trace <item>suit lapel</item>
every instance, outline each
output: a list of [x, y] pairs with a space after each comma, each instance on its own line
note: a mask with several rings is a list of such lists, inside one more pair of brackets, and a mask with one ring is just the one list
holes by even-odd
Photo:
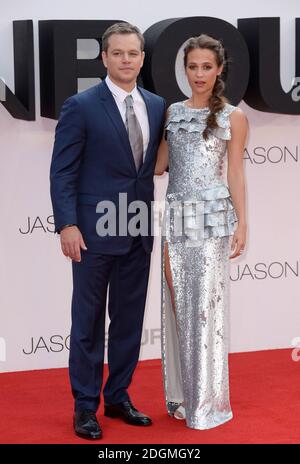
[[134, 160], [128, 136], [128, 134], [119, 110], [114, 98], [104, 80], [99, 85], [99, 91], [101, 100], [105, 103], [104, 108], [110, 118], [118, 133], [120, 137], [121, 144], [128, 157], [134, 171], [136, 171]]
[[149, 141], [145, 156], [144, 162], [141, 168], [141, 170], [143, 169], [147, 162], [150, 154], [151, 148], [153, 142], [154, 134], [155, 118], [154, 120], [155, 114], [155, 113], [151, 100], [143, 88], [139, 87], [138, 88], [138, 89], [144, 99], [147, 111], [149, 124]]
[[[113, 96], [104, 80], [99, 85], [99, 91], [101, 100], [105, 103], [104, 106], [105, 110], [110, 118], [118, 133], [120, 137], [122, 147], [123, 147], [129, 159], [131, 165], [136, 173], [136, 170], [133, 156], [126, 128], [123, 121], [116, 103]], [[142, 87], [138, 87], [138, 89], [144, 99], [147, 111], [149, 124], [149, 141], [145, 156], [144, 161], [139, 172], [144, 168], [147, 162], [150, 155], [151, 147], [153, 142], [155, 122], [155, 112], [151, 100]]]

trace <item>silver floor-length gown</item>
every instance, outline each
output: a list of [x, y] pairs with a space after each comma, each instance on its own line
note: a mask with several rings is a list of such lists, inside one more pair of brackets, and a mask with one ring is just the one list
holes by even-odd
[[[226, 142], [231, 136], [229, 114], [237, 108], [227, 103], [223, 109], [217, 116], [218, 128], [211, 131], [207, 141], [202, 136], [209, 108], [194, 109], [187, 107], [183, 101], [170, 105], [166, 123], [166, 133], [169, 150], [169, 182], [166, 195], [166, 204], [176, 205], [170, 209], [168, 228], [165, 211], [162, 242], [162, 361], [165, 395], [168, 413], [172, 415], [180, 403], [185, 402], [187, 426], [196, 429], [208, 429], [222, 424], [232, 418], [229, 396], [228, 361], [228, 304], [230, 237], [234, 232], [237, 219], [228, 188], [220, 171], [220, 163], [223, 158], [223, 173], [226, 166]], [[176, 319], [172, 307], [169, 289], [165, 277], [164, 246], [167, 241], [175, 299]], [[179, 235], [174, 233], [174, 219], [180, 212], [183, 204], [185, 205], [183, 234]], [[200, 222], [196, 217], [195, 205], [197, 201], [201, 207]]]

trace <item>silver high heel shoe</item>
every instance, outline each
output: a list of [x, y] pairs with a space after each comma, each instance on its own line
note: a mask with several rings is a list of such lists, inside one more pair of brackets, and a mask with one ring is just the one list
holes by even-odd
[[173, 418], [174, 417], [176, 419], [180, 420], [184, 420], [186, 417], [185, 407], [182, 405], [181, 405], [175, 410]]

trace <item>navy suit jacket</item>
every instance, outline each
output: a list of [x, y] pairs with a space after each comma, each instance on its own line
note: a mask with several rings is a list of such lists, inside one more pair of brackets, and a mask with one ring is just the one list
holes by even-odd
[[[96, 223], [102, 214], [95, 211], [97, 203], [104, 200], [111, 200], [116, 205], [117, 230], [118, 234], [119, 192], [127, 193], [127, 204], [135, 200], [142, 200], [148, 207], [148, 235], [142, 236], [144, 249], [150, 253], [152, 249], [153, 241], [151, 234], [151, 205], [154, 187], [153, 179], [157, 150], [162, 136], [166, 105], [164, 99], [142, 88], [138, 88], [145, 102], [149, 119], [150, 135], [148, 146], [144, 161], [137, 174], [127, 132], [118, 108], [107, 84], [103, 80], [100, 84], [67, 99], [63, 105], [56, 130], [50, 173], [51, 196], [55, 223], [55, 229], [57, 233], [64, 224], [77, 224], [89, 250], [106, 254], [124, 254], [129, 250], [133, 238], [127, 234], [126, 236], [99, 236], [96, 231]], [[133, 216], [129, 214], [128, 219]]]

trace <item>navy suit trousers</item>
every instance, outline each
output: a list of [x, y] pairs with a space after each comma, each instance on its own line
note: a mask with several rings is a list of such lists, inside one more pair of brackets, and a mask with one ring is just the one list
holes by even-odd
[[131, 249], [124, 255], [108, 255], [86, 251], [81, 251], [81, 262], [72, 262], [73, 276], [72, 322], [70, 345], [69, 370], [72, 391], [75, 401], [75, 410], [86, 409], [97, 411], [100, 401], [100, 394], [103, 382], [103, 372], [105, 341], [105, 321], [107, 294], [109, 287], [108, 310], [110, 321], [107, 346], [108, 352], [109, 375], [103, 390], [104, 402], [112, 404], [128, 400], [127, 388], [130, 384], [134, 370], [138, 361], [139, 355], [148, 282], [151, 254], [145, 252], [140, 236], [133, 238]]

